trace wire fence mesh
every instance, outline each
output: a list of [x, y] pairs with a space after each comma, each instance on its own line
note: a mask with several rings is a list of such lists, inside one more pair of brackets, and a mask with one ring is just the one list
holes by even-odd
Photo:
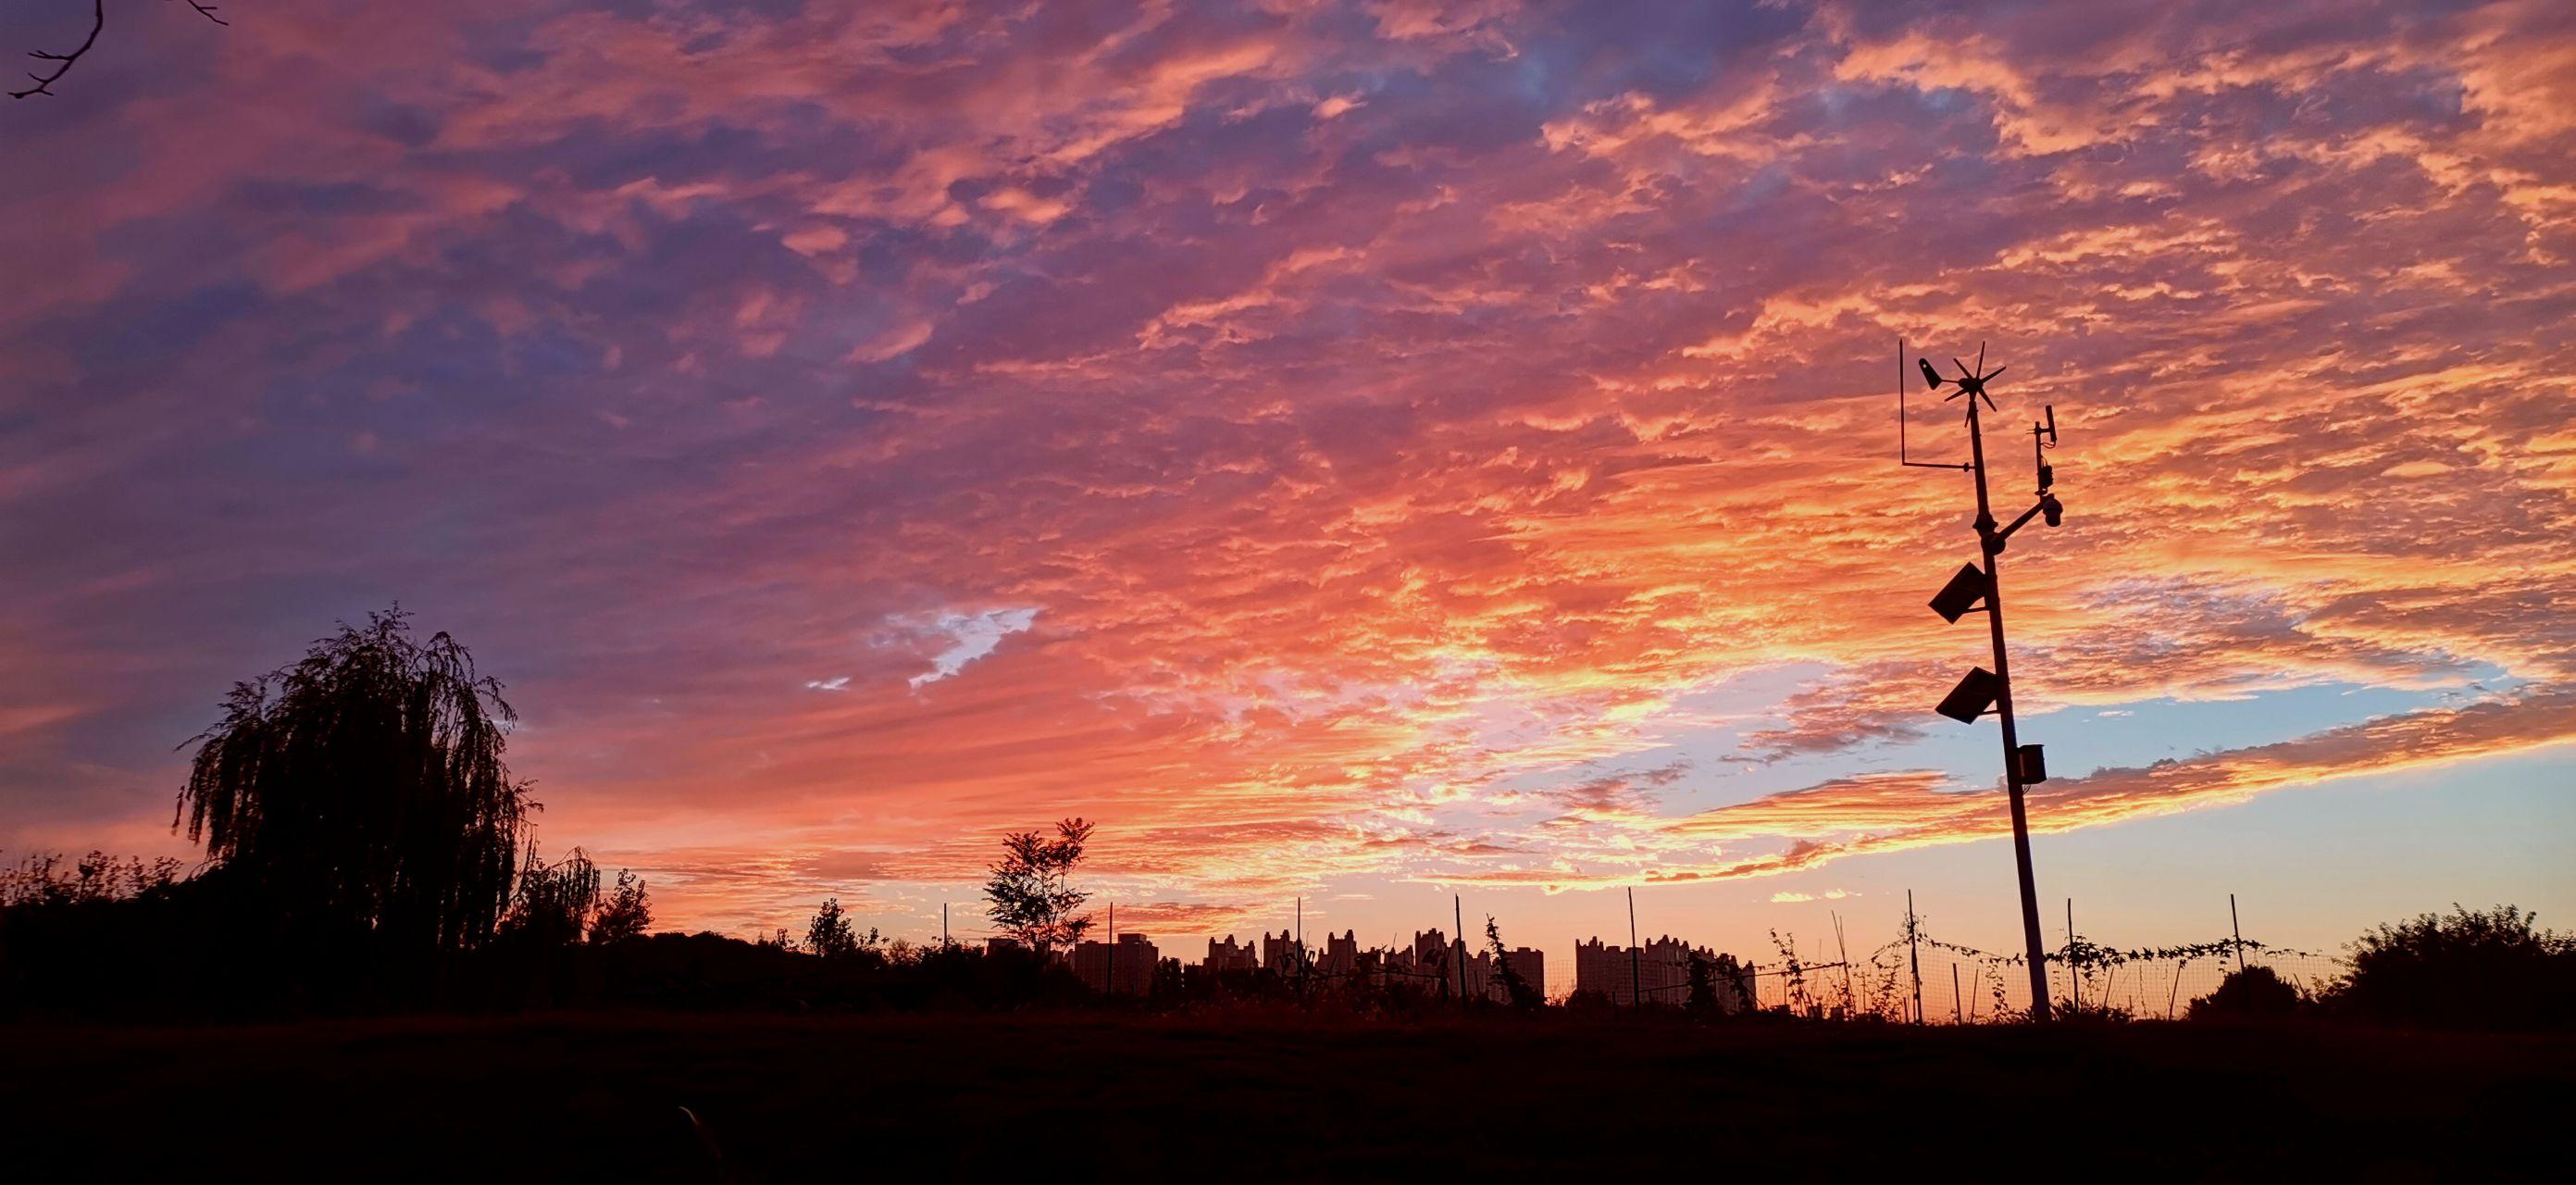
[[[1819, 1016], [1870, 1016], [1927, 1023], [1974, 1023], [2019, 1017], [2030, 1010], [2030, 983], [2025, 960], [1937, 940], [1918, 931], [1912, 949], [1903, 935], [1858, 959], [1803, 964], [1790, 957], [1751, 967], [1752, 994], [1758, 1007]], [[2342, 961], [2334, 956], [2233, 939], [2181, 947], [2123, 950], [2100, 946], [2081, 937], [2048, 954], [2046, 970], [2052, 1009], [2139, 1019], [2179, 1018], [2187, 1014], [2192, 1002], [2212, 994], [2238, 967], [2265, 967], [2303, 994], [2318, 994], [2345, 972]]]

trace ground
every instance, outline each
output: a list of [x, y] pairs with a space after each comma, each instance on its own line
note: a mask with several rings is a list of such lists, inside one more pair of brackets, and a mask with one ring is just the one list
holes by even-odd
[[1670, 1021], [1487, 1018], [1408, 1023], [1232, 1012], [1189, 1019], [1105, 1015], [791, 1017], [612, 1015], [401, 1019], [204, 1028], [0, 1027], [0, 1100], [15, 1168], [77, 1166], [85, 1177], [684, 1180], [769, 1181], [882, 1177], [1086, 1179], [1726, 1180], [1748, 1172], [1788, 1181], [1876, 1176], [2062, 1179], [2555, 1177], [2576, 1095], [2576, 1037], [2453, 1036], [2306, 1025], [2242, 1028], [2163, 1023], [2050, 1031], [1839, 1026], [1696, 1026]]

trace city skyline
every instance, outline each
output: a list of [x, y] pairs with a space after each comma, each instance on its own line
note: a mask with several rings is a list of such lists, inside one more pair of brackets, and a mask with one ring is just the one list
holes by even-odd
[[[1925, 605], [1974, 548], [1962, 478], [1897, 466], [1896, 343], [1938, 358], [1992, 351], [1997, 489], [2024, 498], [2017, 426], [2054, 406], [2066, 524], [2004, 555], [2023, 740], [2046, 744], [2052, 780], [2031, 792], [2042, 921], [2122, 943], [2220, 938], [2237, 892], [2248, 938], [2326, 950], [2382, 919], [2505, 901], [2576, 918], [2563, 851], [2576, 832], [2576, 280], [2576, 17], [2561, 6], [2295, 3], [2186, 14], [2141, 3], [1980, 18], [1939, 6], [1438, 3], [1039, 5], [273, 4], [237, 25], [127, 20], [53, 90], [0, 111], [0, 150], [27, 166], [1, 197], [0, 242], [29, 278], [0, 289], [1, 860], [46, 850], [188, 855], [169, 823], [187, 752], [227, 689], [392, 603], [467, 643], [521, 713], [508, 758], [544, 803], [539, 840], [646, 876], [664, 926], [757, 936], [831, 898], [892, 935], [984, 937], [975, 891], [1002, 835], [1078, 814], [1100, 825], [1076, 882], [1170, 949], [1293, 923], [1373, 942], [1494, 915], [1507, 942], [1552, 952], [1627, 931], [1621, 890], [1635, 889], [1644, 931], [1758, 953], [1768, 930], [1893, 934], [1908, 890], [1945, 932], [2002, 951], [2018, 934], [1993, 731], [1931, 712], [1983, 643]], [[1954, 406], [1915, 399], [1905, 447], [1938, 460], [1964, 451]], [[86, 11], [7, 13], [11, 50], [77, 43]]]

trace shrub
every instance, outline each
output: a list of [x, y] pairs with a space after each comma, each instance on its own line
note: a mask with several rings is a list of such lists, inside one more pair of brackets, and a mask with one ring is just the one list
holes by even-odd
[[2298, 1010], [2306, 1003], [2305, 995], [2295, 986], [2279, 977], [2271, 967], [2257, 965], [2246, 967], [2228, 975], [2214, 991], [2191, 1002], [2187, 1016], [2193, 1020], [2286, 1016]]
[[2576, 937], [2535, 928], [2535, 914], [2505, 904], [2486, 911], [2469, 911], [2455, 904], [2451, 915], [2426, 914], [2394, 926], [2384, 924], [2351, 943], [2350, 976], [2330, 993], [2329, 1004], [2345, 1015], [2385, 1022], [2448, 1028], [2520, 1028], [2567, 1027], [2576, 1011]]

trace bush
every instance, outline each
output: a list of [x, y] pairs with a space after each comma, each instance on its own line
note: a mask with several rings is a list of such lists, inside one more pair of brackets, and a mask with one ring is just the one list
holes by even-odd
[[2576, 1013], [2576, 937], [2535, 928], [2535, 914], [2507, 905], [2473, 913], [2455, 904], [2452, 915], [2426, 914], [2397, 926], [2382, 925], [2351, 944], [2351, 975], [2330, 994], [2328, 1003], [2341, 1014], [2383, 1022], [2446, 1028], [2566, 1028]]
[[2285, 1016], [2297, 1011], [2307, 1002], [2303, 993], [2268, 966], [2249, 966], [2228, 975], [2215, 991], [2191, 1002], [2187, 1018], [2197, 1021]]

